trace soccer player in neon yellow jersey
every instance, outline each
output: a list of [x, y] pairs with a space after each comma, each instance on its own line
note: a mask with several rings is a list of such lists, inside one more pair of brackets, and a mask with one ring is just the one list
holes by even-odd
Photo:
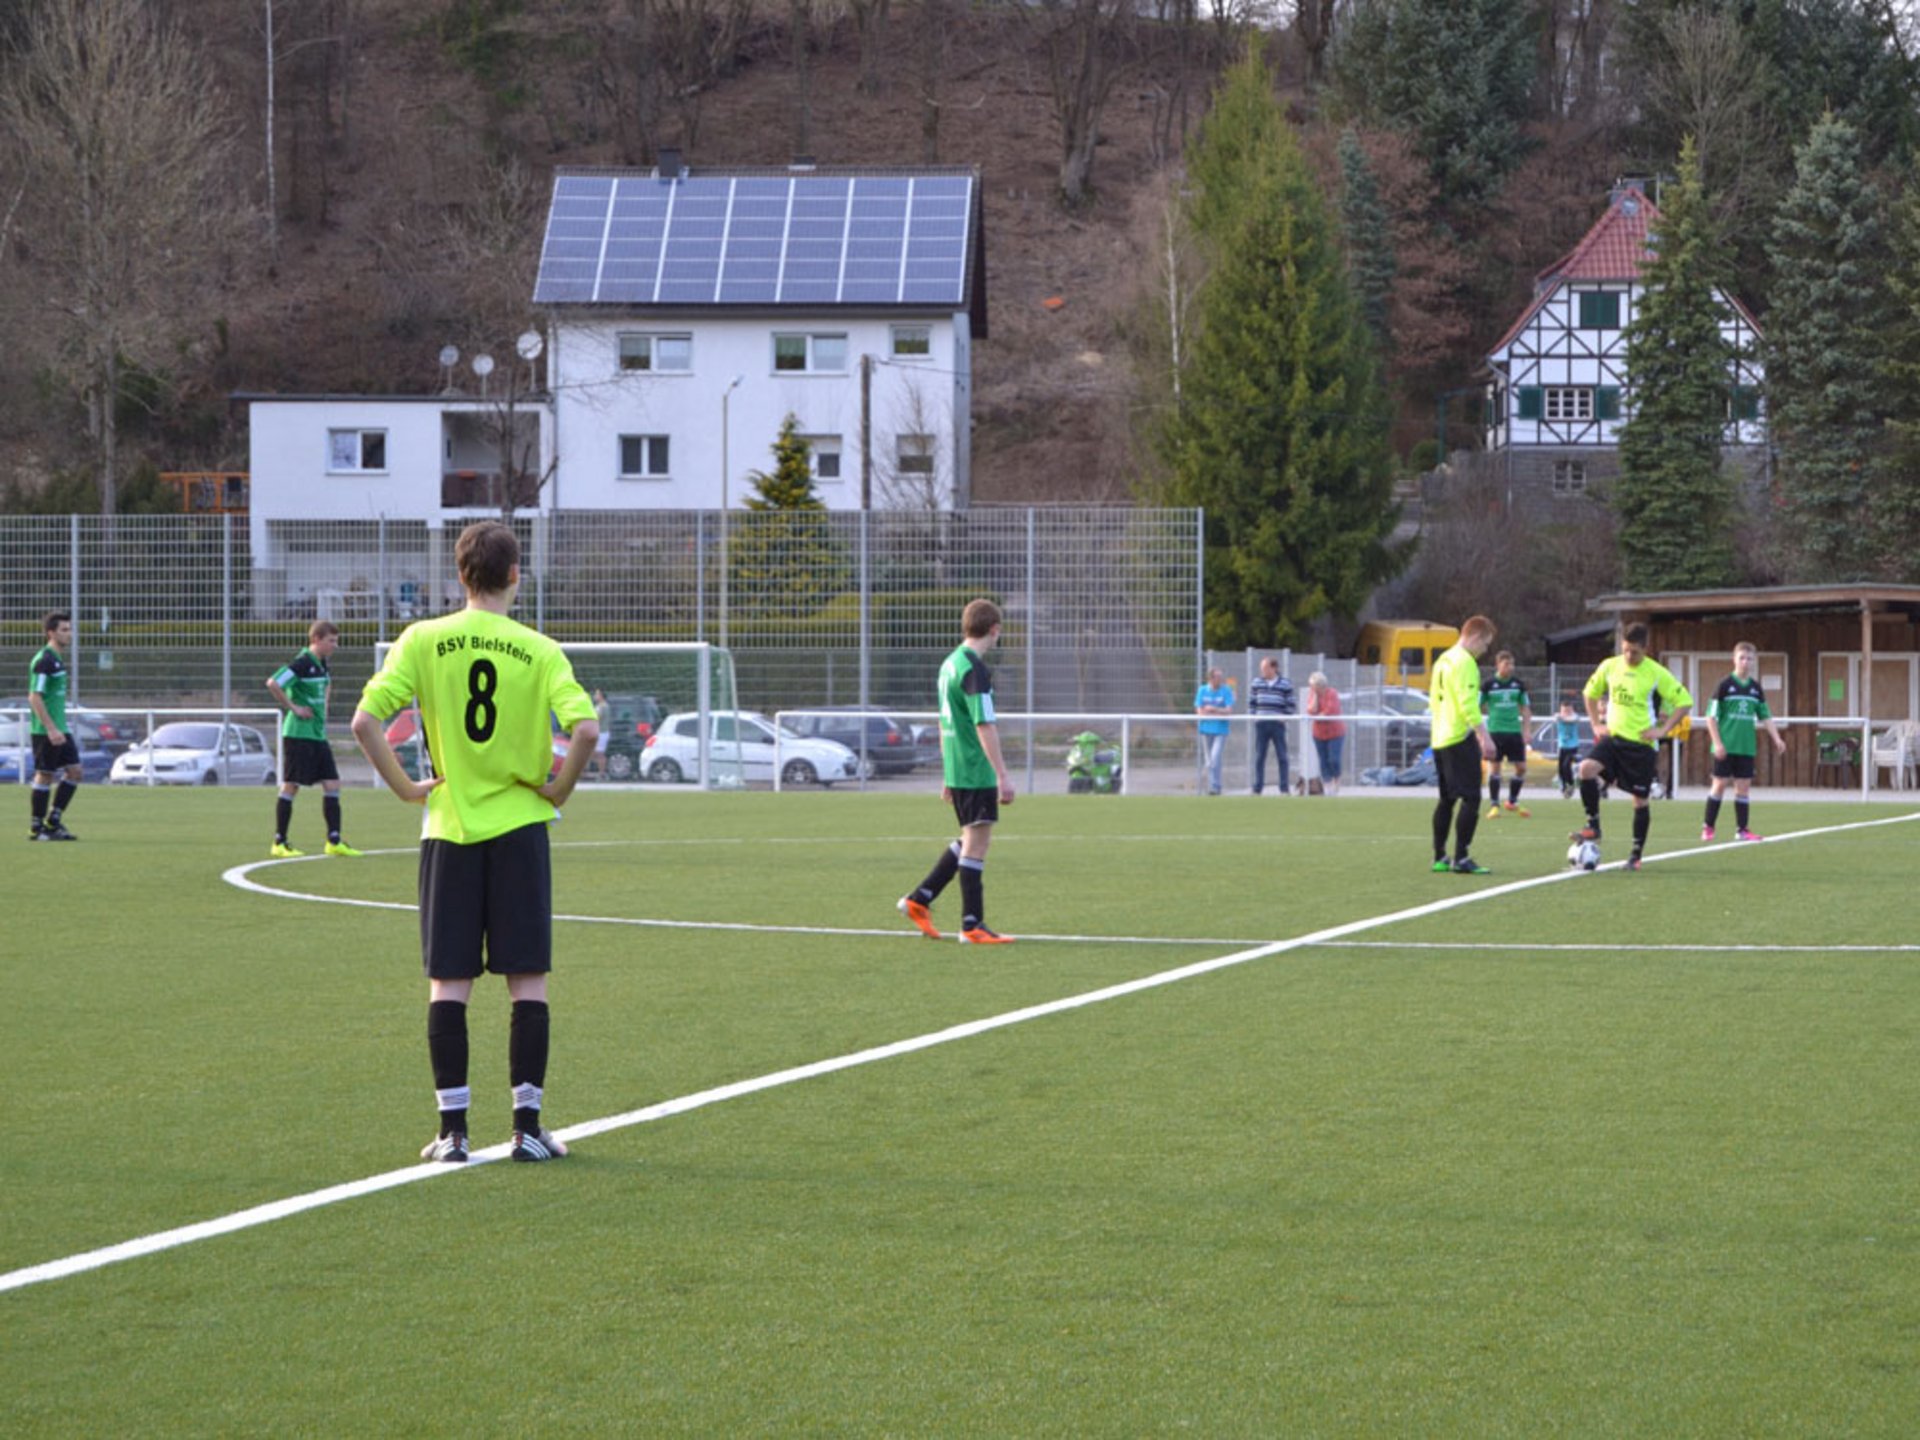
[[[1630, 870], [1639, 870], [1650, 823], [1650, 801], [1659, 743], [1691, 712], [1692, 696], [1668, 670], [1647, 655], [1648, 629], [1637, 622], [1622, 631], [1619, 654], [1603, 662], [1590, 677], [1583, 694], [1597, 742], [1577, 771], [1586, 818], [1586, 825], [1569, 838], [1600, 840], [1599, 806], [1601, 777], [1633, 796], [1633, 843], [1627, 864]], [[1660, 696], [1662, 713], [1657, 721], [1653, 715], [1652, 696]]]
[[962, 891], [962, 943], [1009, 944], [1012, 938], [994, 932], [984, 924], [984, 864], [1000, 805], [1012, 805], [1016, 795], [999, 743], [992, 694], [992, 673], [985, 659], [999, 638], [1003, 615], [992, 601], [977, 598], [965, 607], [962, 618], [963, 641], [942, 663], [938, 684], [944, 785], [941, 797], [950, 802], [961, 828], [961, 838], [948, 846], [922, 884], [897, 902], [897, 908], [930, 939], [942, 939], [928, 908], [957, 874]]
[[[551, 887], [548, 828], [595, 752], [598, 729], [592, 702], [557, 644], [508, 617], [520, 579], [518, 542], [512, 530], [498, 521], [469, 525], [456, 543], [455, 558], [468, 603], [462, 611], [408, 626], [365, 688], [351, 731], [384, 781], [403, 800], [426, 807], [418, 878], [423, 961], [429, 982], [428, 1043], [439, 1114], [438, 1134], [421, 1152], [422, 1159], [458, 1163], [469, 1159], [467, 1002], [483, 967], [505, 977], [512, 1003], [509, 1049], [514, 1161], [544, 1161], [566, 1155], [566, 1146], [540, 1123], [550, 1035], [546, 985], [551, 963]], [[418, 697], [425, 743], [438, 775], [420, 782], [408, 777], [385, 737], [384, 722]], [[551, 714], [571, 736], [566, 759], [550, 780]]]
[[[1459, 641], [1436, 660], [1429, 693], [1432, 709], [1432, 745], [1440, 794], [1432, 817], [1434, 872], [1476, 875], [1492, 873], [1472, 859], [1469, 849], [1478, 824], [1482, 759], [1492, 759], [1496, 751], [1481, 706], [1482, 691], [1478, 661], [1495, 639], [1495, 626], [1486, 616], [1474, 615], [1462, 624]], [[1450, 826], [1455, 838], [1455, 858], [1448, 860], [1447, 845]], [[1457, 804], [1457, 822], [1451, 817]]]

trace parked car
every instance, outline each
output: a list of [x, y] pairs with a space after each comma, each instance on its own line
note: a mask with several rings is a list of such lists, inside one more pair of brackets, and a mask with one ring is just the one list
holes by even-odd
[[[1431, 699], [1426, 691], [1404, 686], [1360, 686], [1342, 697], [1348, 718], [1385, 715], [1392, 718], [1385, 724], [1367, 724], [1361, 730], [1372, 729], [1382, 736], [1382, 764], [1396, 768], [1412, 766], [1431, 745]], [[1299, 727], [1296, 733], [1304, 735], [1305, 727]]]
[[[781, 782], [788, 785], [819, 783], [824, 787], [841, 780], [858, 778], [858, 758], [854, 752], [836, 741], [803, 737], [786, 729], [778, 731], [765, 715], [737, 711], [712, 713], [709, 761], [718, 774], [738, 773], [745, 782], [773, 780], [777, 737]], [[699, 771], [699, 717], [697, 711], [666, 716], [645, 745], [643, 775], [652, 782], [671, 783], [697, 778]]]
[[611, 711], [607, 726], [606, 771], [608, 778], [620, 781], [634, 778], [639, 774], [646, 745], [663, 718], [663, 710], [655, 696], [634, 694], [607, 694], [606, 698]]
[[[865, 736], [865, 753], [874, 774], [906, 774], [921, 766], [925, 757], [913, 725], [877, 709], [862, 710], [857, 706], [823, 707], [820, 711], [793, 715], [788, 719], [788, 728], [801, 737], [833, 740], [860, 754], [863, 729]], [[934, 733], [934, 756], [938, 757], [937, 728]]]
[[[69, 706], [67, 712], [68, 724], [84, 752], [91, 747], [106, 751], [111, 759], [123, 753], [138, 740], [144, 727], [131, 716], [110, 717], [97, 711]], [[0, 715], [10, 715], [16, 711], [28, 716], [30, 707], [26, 697], [0, 701]]]
[[147, 740], [138, 743], [112, 762], [110, 778], [113, 783], [190, 785], [245, 784], [272, 784], [277, 780], [275, 744], [253, 727], [215, 721], [174, 721], [158, 726]]
[[[18, 783], [34, 770], [29, 722], [25, 718], [0, 718], [0, 783]], [[98, 783], [108, 778], [113, 761], [112, 756], [96, 743], [90, 743], [76, 728], [75, 733], [80, 749], [80, 760], [84, 781]]]

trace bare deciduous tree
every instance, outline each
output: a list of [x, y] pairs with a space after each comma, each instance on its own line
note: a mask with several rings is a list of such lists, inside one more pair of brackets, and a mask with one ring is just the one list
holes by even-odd
[[882, 52], [885, 43], [891, 0], [846, 0], [854, 20], [858, 39], [860, 70], [859, 87], [865, 93], [878, 94], [885, 88]]
[[1036, 47], [1044, 58], [1061, 147], [1059, 194], [1070, 207], [1084, 204], [1091, 196], [1093, 167], [1103, 111], [1114, 85], [1129, 60], [1134, 20], [1134, 0], [1034, 0], [1022, 11], [1035, 33]]
[[115, 509], [118, 456], [117, 406], [124, 398], [122, 368], [127, 361], [157, 365], [168, 353], [200, 283], [221, 262], [219, 227], [236, 209], [215, 196], [232, 143], [232, 127], [205, 66], [177, 29], [157, 19], [143, 0], [91, 0], [83, 5], [48, 2], [33, 12], [25, 51], [0, 100], [0, 131], [16, 158], [25, 190], [19, 226], [34, 250], [48, 302], [60, 319], [58, 365], [83, 400], [102, 513]]
[[1703, 9], [1674, 11], [1661, 19], [1662, 57], [1647, 79], [1647, 104], [1650, 116], [1675, 138], [1692, 134], [1696, 143], [1704, 186], [1722, 233], [1728, 233], [1746, 216], [1771, 204], [1771, 164], [1777, 151], [1756, 62], [1733, 15]]
[[929, 395], [918, 377], [908, 377], [888, 416], [894, 444], [873, 456], [876, 500], [883, 509], [937, 511], [950, 507], [953, 498], [952, 427], [948, 407]]

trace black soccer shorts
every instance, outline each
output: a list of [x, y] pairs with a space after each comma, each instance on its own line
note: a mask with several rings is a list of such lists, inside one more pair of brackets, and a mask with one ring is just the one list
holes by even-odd
[[78, 767], [82, 764], [77, 742], [73, 733], [68, 730], [63, 741], [56, 746], [46, 734], [36, 734], [32, 736], [33, 765], [36, 771], [44, 773], [53, 773], [69, 767]]
[[284, 782], [304, 786], [340, 779], [331, 745], [327, 741], [295, 737], [285, 737], [282, 741], [285, 763]]
[[1725, 757], [1713, 759], [1711, 771], [1712, 778], [1719, 779], [1752, 780], [1755, 775], [1755, 756], [1728, 753]]
[[1650, 797], [1656, 774], [1657, 751], [1654, 746], [1626, 740], [1610, 735], [1595, 744], [1588, 758], [1599, 763], [1603, 778], [1636, 798], [1645, 799]]
[[962, 829], [975, 825], [989, 825], [998, 821], [999, 791], [997, 786], [972, 788], [964, 787], [949, 787], [953, 809]]
[[1509, 761], [1524, 768], [1527, 756], [1525, 738], [1521, 732], [1489, 732], [1494, 748], [1496, 761]]
[[419, 897], [423, 966], [429, 979], [476, 979], [484, 969], [496, 974], [545, 973], [551, 971], [551, 883], [548, 823], [537, 822], [475, 844], [429, 839], [422, 842], [419, 873]]

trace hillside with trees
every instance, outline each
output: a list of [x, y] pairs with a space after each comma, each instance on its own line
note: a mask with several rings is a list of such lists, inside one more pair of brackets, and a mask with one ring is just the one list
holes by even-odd
[[[1211, 0], [1059, 0], [963, 5], [953, 0], [295, 0], [0, 0], [0, 482], [10, 508], [165, 508], [157, 469], [245, 468], [243, 391], [417, 393], [438, 388], [440, 346], [501, 347], [525, 327], [550, 174], [558, 166], [651, 164], [663, 145], [699, 164], [972, 163], [983, 174], [991, 334], [976, 350], [974, 491], [980, 502], [1207, 501], [1253, 590], [1210, 607], [1223, 633], [1292, 636], [1316, 606], [1343, 612], [1405, 558], [1385, 540], [1390, 485], [1477, 438], [1476, 371], [1485, 350], [1528, 299], [1533, 275], [1580, 238], [1618, 176], [1685, 177], [1687, 212], [1722, 282], [1762, 317], [1782, 309], [1769, 402], [1780, 419], [1782, 505], [1801, 519], [1794, 545], [1757, 533], [1715, 551], [1747, 581], [1842, 567], [1906, 576], [1918, 551], [1898, 529], [1913, 522], [1916, 213], [1908, 190], [1919, 119], [1910, 7], [1865, 0]], [[1206, 120], [1248, 56], [1259, 66], [1275, 137], [1237, 216], [1206, 193]], [[1473, 590], [1444, 507], [1429, 507], [1422, 547], [1401, 593], [1416, 599], [1428, 564], [1456, 605], [1531, 602]], [[1290, 358], [1236, 400], [1252, 356], [1283, 348]], [[1565, 565], [1564, 537], [1519, 537], [1544, 565]], [[1246, 243], [1299, 261], [1248, 269]], [[1339, 457], [1317, 481], [1299, 469], [1308, 454]], [[1221, 456], [1269, 457], [1227, 479]], [[1846, 516], [1869, 511], [1874, 534], [1847, 536]]]

